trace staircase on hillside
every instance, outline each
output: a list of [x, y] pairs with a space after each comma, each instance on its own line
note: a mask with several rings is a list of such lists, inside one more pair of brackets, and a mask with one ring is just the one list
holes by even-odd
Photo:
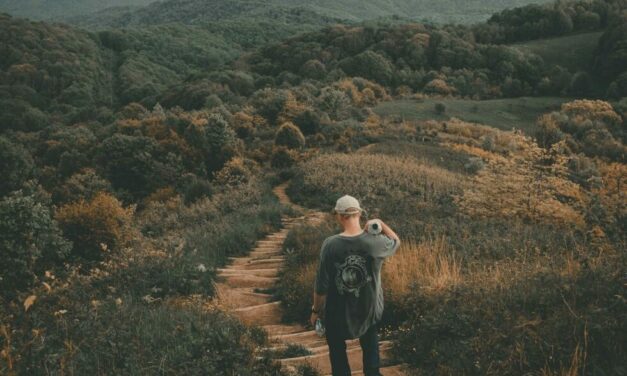
[[[278, 231], [268, 235], [263, 239], [257, 241], [256, 245], [247, 256], [230, 258], [231, 263], [223, 269], [219, 269], [218, 280], [216, 284], [218, 297], [222, 305], [228, 308], [246, 324], [262, 326], [267, 332], [271, 341], [272, 349], [279, 350], [287, 347], [291, 344], [300, 345], [309, 351], [310, 355], [279, 359], [284, 369], [293, 370], [303, 363], [316, 367], [324, 375], [331, 374], [328, 350], [325, 339], [318, 337], [315, 332], [299, 324], [286, 324], [281, 322], [282, 309], [279, 301], [272, 302], [269, 294], [255, 292], [273, 287], [278, 279], [278, 273], [283, 264], [282, 245], [290, 228], [300, 223], [316, 224], [324, 220], [324, 213], [303, 208], [291, 202], [285, 192], [287, 182], [277, 186], [273, 190], [281, 202], [302, 210], [306, 214], [299, 217], [282, 217], [282, 228]], [[362, 354], [358, 339], [347, 341], [347, 355], [354, 375], [362, 375]], [[405, 375], [400, 366], [382, 367], [381, 372], [384, 376]], [[380, 345], [381, 357], [384, 362], [388, 356], [388, 350], [392, 344], [388, 341], [381, 341]]]

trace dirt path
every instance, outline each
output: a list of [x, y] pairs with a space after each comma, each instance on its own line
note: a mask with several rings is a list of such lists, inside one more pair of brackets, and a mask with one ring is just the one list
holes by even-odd
[[[317, 368], [324, 376], [331, 373], [328, 351], [325, 339], [318, 337], [314, 331], [299, 324], [286, 324], [281, 322], [282, 309], [279, 301], [271, 302], [271, 295], [259, 292], [274, 286], [278, 279], [278, 273], [283, 264], [282, 245], [290, 228], [300, 223], [314, 224], [323, 220], [326, 213], [306, 209], [291, 202], [285, 192], [286, 183], [276, 186], [273, 190], [281, 202], [302, 210], [306, 214], [300, 217], [282, 217], [282, 228], [278, 231], [268, 235], [263, 239], [257, 241], [256, 245], [247, 256], [232, 258], [229, 266], [219, 270], [217, 289], [219, 301], [240, 318], [244, 323], [262, 326], [268, 332], [273, 350], [280, 350], [291, 344], [300, 345], [309, 350], [311, 355], [279, 359], [285, 370], [294, 369], [299, 365], [307, 363]], [[353, 375], [362, 375], [362, 352], [357, 340], [347, 341], [347, 351]], [[381, 368], [381, 373], [385, 376], [404, 375], [399, 366]], [[388, 341], [381, 341], [380, 345], [382, 360], [385, 361], [387, 352], [391, 345]]]

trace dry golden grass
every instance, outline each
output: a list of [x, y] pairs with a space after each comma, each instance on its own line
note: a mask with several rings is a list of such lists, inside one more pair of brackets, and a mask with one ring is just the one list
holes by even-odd
[[[492, 137], [500, 145], [510, 145], [505, 149], [510, 153], [508, 157], [476, 147], [462, 144], [450, 143], [447, 146], [482, 158], [485, 166], [473, 179], [464, 193], [456, 198], [456, 202], [463, 212], [474, 217], [513, 217], [530, 219], [541, 222], [558, 223], [583, 227], [585, 223], [583, 214], [588, 204], [589, 198], [580, 185], [568, 179], [567, 157], [558, 152], [560, 145], [556, 144], [552, 150], [541, 149], [532, 139], [520, 134], [511, 133], [509, 137], [504, 136]], [[546, 165], [543, 160], [554, 159], [552, 165]], [[498, 135], [506, 132], [495, 131]]]
[[419, 243], [412, 241], [404, 241], [396, 254], [385, 262], [382, 273], [383, 285], [392, 299], [399, 298], [407, 295], [414, 290], [416, 285], [425, 290], [437, 291], [462, 282], [461, 262], [450, 251], [444, 238], [442, 237], [437, 239]]
[[466, 177], [435, 166], [424, 164], [412, 157], [397, 157], [382, 155], [369, 155], [325, 154], [314, 158], [303, 165], [304, 179], [304, 184], [311, 189], [326, 192], [348, 192], [361, 199], [368, 199], [394, 191], [406, 194], [424, 195], [430, 197], [443, 193], [456, 192], [464, 185]]

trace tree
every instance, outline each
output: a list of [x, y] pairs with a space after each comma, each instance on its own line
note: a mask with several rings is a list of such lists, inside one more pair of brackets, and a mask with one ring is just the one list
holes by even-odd
[[275, 137], [275, 145], [280, 146], [284, 146], [290, 149], [302, 149], [305, 144], [305, 139], [300, 129], [290, 122], [283, 123], [278, 130]]
[[208, 175], [222, 168], [225, 162], [237, 154], [236, 146], [237, 136], [234, 130], [221, 114], [215, 113], [211, 113], [204, 119], [199, 119], [188, 126], [185, 131], [185, 137], [189, 144], [198, 149], [203, 155]]
[[129, 239], [133, 211], [129, 208], [125, 209], [117, 199], [109, 194], [103, 192], [96, 194], [90, 201], [82, 200], [61, 206], [55, 216], [65, 236], [73, 241], [73, 255], [89, 261], [103, 260], [105, 254], [104, 250], [117, 248]]
[[33, 176], [34, 163], [32, 158], [28, 151], [19, 145], [13, 143], [4, 137], [0, 137], [0, 172], [2, 175], [2, 179], [0, 179], [0, 196], [4, 196], [11, 191], [19, 189], [27, 179]]
[[181, 168], [180, 161], [173, 154], [162, 151], [154, 139], [142, 136], [132, 136], [120, 134], [116, 134], [102, 141], [96, 152], [96, 161], [103, 174], [120, 193], [129, 194], [135, 199], [145, 197], [157, 188], [167, 185], [177, 179]]
[[371, 50], [367, 50], [355, 56], [340, 63], [340, 67], [349, 75], [361, 77], [373, 80], [384, 85], [390, 85], [394, 68], [390, 61], [378, 53]]
[[0, 257], [2, 261], [0, 265], [0, 295], [7, 296], [14, 294], [18, 291], [31, 286], [36, 279], [37, 275], [47, 268], [52, 268], [65, 258], [71, 248], [71, 244], [61, 236], [61, 232], [57, 224], [53, 219], [48, 205], [40, 200], [36, 195], [26, 194], [20, 190], [0, 199]]

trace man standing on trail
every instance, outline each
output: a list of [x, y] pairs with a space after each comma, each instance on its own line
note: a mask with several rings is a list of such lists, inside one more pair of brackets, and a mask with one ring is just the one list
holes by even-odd
[[351, 374], [350, 368], [346, 352], [346, 339], [358, 338], [363, 352], [363, 371], [366, 376], [379, 376], [380, 363], [377, 330], [377, 323], [381, 320], [383, 309], [383, 294], [380, 276], [381, 267], [385, 258], [394, 254], [400, 245], [400, 240], [395, 232], [380, 220], [381, 233], [375, 234], [367, 231], [370, 221], [362, 229], [360, 225], [360, 217], [363, 210], [356, 198], [346, 195], [337, 200], [334, 210], [335, 219], [342, 225], [343, 232], [326, 238], [322, 245], [319, 265], [314, 286], [314, 302], [310, 319], [313, 326], [322, 312], [326, 327], [326, 335], [333, 376], [343, 376]]

